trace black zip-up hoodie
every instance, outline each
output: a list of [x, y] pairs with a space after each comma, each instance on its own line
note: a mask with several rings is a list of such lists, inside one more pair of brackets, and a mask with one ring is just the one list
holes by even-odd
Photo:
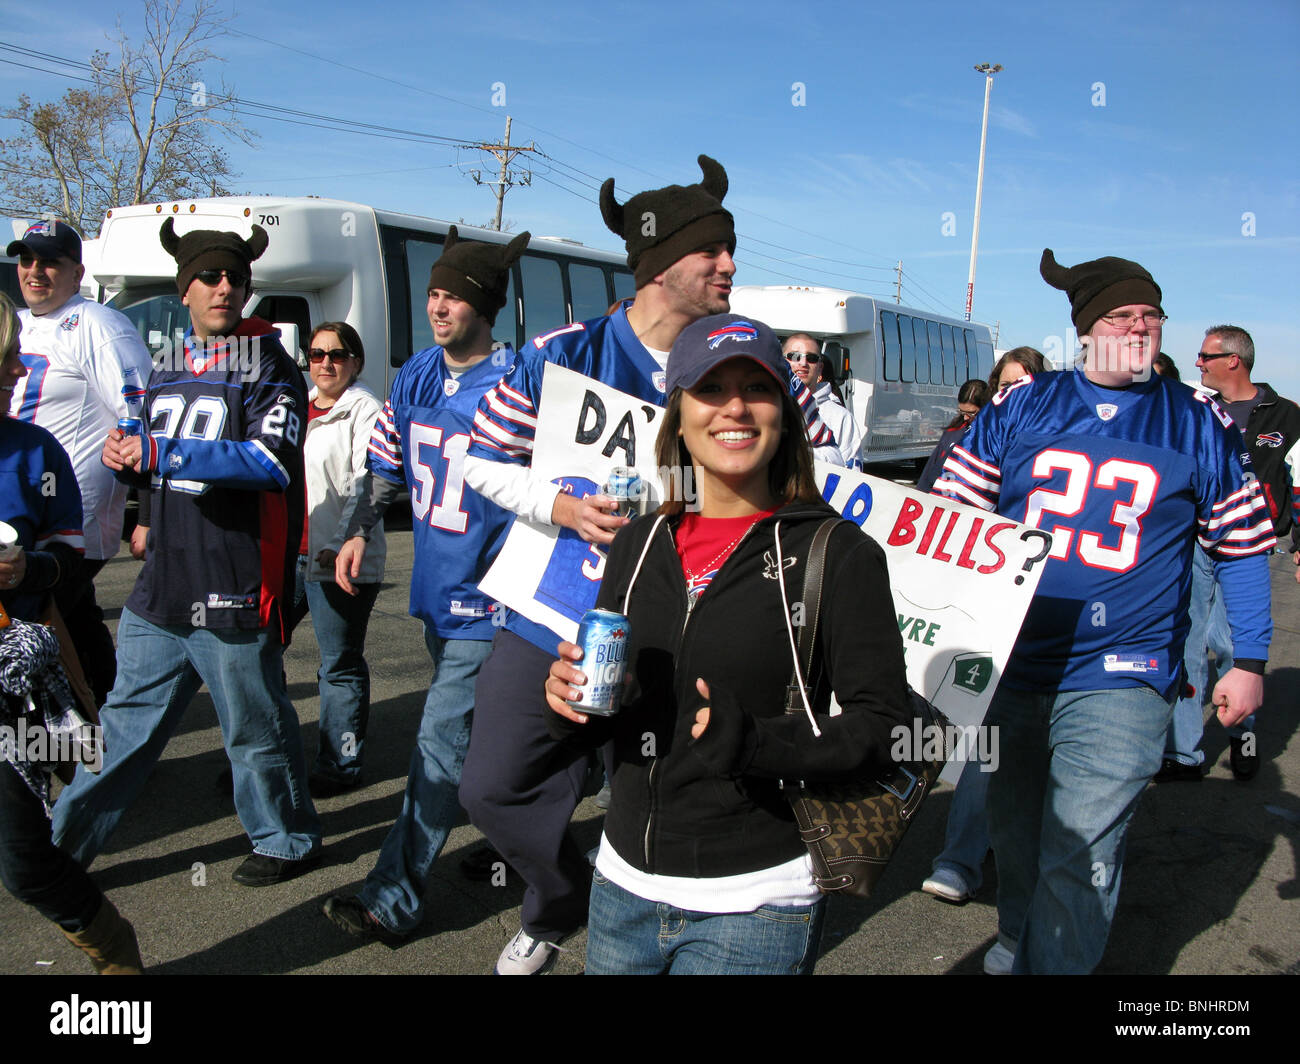
[[[691, 611], [672, 533], [675, 522], [645, 516], [622, 529], [611, 546], [597, 606], [629, 614], [629, 663], [621, 709], [613, 718], [590, 716], [583, 726], [549, 714], [555, 737], [592, 747], [613, 737], [618, 765], [604, 831], [620, 858], [643, 872], [693, 878], [729, 876], [776, 866], [805, 852], [778, 781], [851, 779], [888, 760], [894, 726], [911, 722], [902, 648], [883, 550], [849, 522], [841, 523], [829, 540], [820, 618], [804, 617], [801, 603], [807, 551], [818, 525], [836, 512], [821, 502], [792, 504], [756, 524], [735, 549]], [[821, 735], [815, 737], [806, 713], [785, 715], [786, 692], [794, 662], [777, 577], [774, 530], [779, 521], [786, 590], [794, 622], [818, 623], [814, 673], [822, 678], [811, 698]], [[699, 741], [689, 736], [698, 708], [711, 705], [710, 723]], [[624, 599], [643, 545], [654, 533], [625, 610]], [[826, 711], [832, 686], [844, 712], [831, 718]], [[708, 702], [695, 689], [698, 676], [710, 686]]]

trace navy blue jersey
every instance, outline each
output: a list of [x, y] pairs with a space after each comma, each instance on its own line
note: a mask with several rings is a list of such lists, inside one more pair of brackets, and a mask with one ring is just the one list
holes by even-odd
[[[475, 416], [471, 456], [497, 461], [530, 464], [546, 363], [554, 363], [657, 406], [665, 405], [666, 372], [640, 341], [627, 319], [627, 305], [611, 315], [569, 325], [538, 337], [525, 346], [498, 385], [486, 394]], [[580, 552], [570, 545], [562, 548], [575, 570], [566, 575], [554, 571], [554, 558], [548, 577], [568, 588], [586, 588], [581, 602], [570, 602], [564, 613], [581, 612], [594, 606], [605, 551], [599, 547]], [[834, 437], [819, 417], [817, 403], [810, 390], [791, 373], [789, 390], [804, 414], [813, 447], [835, 444]], [[506, 627], [548, 652], [554, 650], [560, 636], [511, 610]], [[589, 565], [592, 553], [601, 556], [595, 578], [584, 577], [578, 568]]]
[[[1241, 565], [1237, 579], [1256, 580], [1275, 539], [1242, 437], [1228, 417], [1205, 396], [1159, 375], [1126, 388], [1106, 388], [1091, 383], [1081, 371], [1022, 378], [995, 397], [953, 448], [934, 490], [1053, 533], [1054, 543], [1003, 678], [1010, 686], [1030, 689], [1095, 690], [1147, 684], [1167, 695], [1179, 677], [1186, 635], [1192, 549], [1197, 539], [1222, 564]], [[1263, 598], [1234, 631], [1235, 654], [1242, 658], [1266, 659], [1269, 636], [1267, 572], [1263, 571]]]
[[271, 627], [279, 639], [286, 640], [285, 607], [293, 598], [295, 561], [302, 534], [305, 494], [302, 451], [307, 401], [302, 373], [285, 354], [274, 328], [257, 318], [242, 321], [232, 342], [207, 350], [187, 335], [182, 362], [155, 367], [146, 390], [144, 416], [149, 426], [141, 470], [151, 475], [150, 541], [145, 563], [126, 605], [137, 615], [155, 624], [248, 630]]
[[373, 474], [409, 488], [413, 512], [414, 560], [409, 608], [443, 638], [492, 639], [492, 603], [476, 587], [502, 545], [511, 515], [464, 485], [464, 460], [469, 449], [474, 416], [483, 397], [501, 378], [503, 367], [515, 358], [509, 349], [499, 350], [453, 378], [447, 370], [442, 348], [435, 346], [415, 354], [404, 364], [372, 432], [367, 463]]

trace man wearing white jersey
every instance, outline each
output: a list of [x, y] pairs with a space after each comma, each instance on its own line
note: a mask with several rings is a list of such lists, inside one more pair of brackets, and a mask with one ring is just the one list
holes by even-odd
[[29, 226], [22, 238], [9, 243], [5, 254], [18, 257], [18, 278], [27, 309], [19, 312], [21, 357], [28, 374], [18, 382], [10, 415], [43, 427], [56, 437], [71, 459], [83, 501], [85, 555], [75, 576], [61, 585], [55, 596], [99, 705], [104, 702], [117, 672], [114, 645], [95, 599], [93, 578], [120, 546], [127, 489], [100, 462], [103, 440], [127, 412], [123, 388], [143, 389], [153, 368], [148, 350], [131, 323], [123, 314], [83, 298], [78, 292], [84, 272], [79, 234], [62, 221], [42, 221]]

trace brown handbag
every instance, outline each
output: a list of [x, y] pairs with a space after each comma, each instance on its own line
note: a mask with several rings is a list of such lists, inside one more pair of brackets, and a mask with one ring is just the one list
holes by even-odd
[[[793, 810], [800, 834], [811, 855], [815, 882], [821, 893], [868, 898], [934, 784], [952, 748], [948, 719], [909, 686], [914, 715], [913, 734], [930, 735], [929, 727], [938, 727], [943, 737], [942, 760], [896, 763], [849, 783], [786, 783], [783, 788]], [[806, 620], [813, 622], [818, 618], [828, 540], [840, 518], [824, 520], [813, 537], [806, 565], [803, 596]], [[785, 712], [803, 714], [800, 676], [809, 678], [808, 689], [816, 689], [812, 671], [816, 623], [805, 623], [799, 629], [797, 649], [800, 666], [794, 669]]]

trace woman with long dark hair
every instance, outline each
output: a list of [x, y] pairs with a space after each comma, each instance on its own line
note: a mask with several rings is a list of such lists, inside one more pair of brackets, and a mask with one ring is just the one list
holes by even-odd
[[[593, 881], [586, 960], [588, 973], [809, 973], [815, 966], [824, 906], [780, 780], [847, 780], [889, 760], [891, 728], [911, 719], [902, 654], [883, 551], [848, 521], [830, 535], [820, 616], [802, 618], [800, 602], [810, 542], [821, 523], [836, 516], [817, 491], [802, 416], [790, 398], [780, 344], [767, 326], [721, 314], [688, 325], [672, 348], [667, 367], [668, 399], [656, 451], [670, 496], [656, 515], [636, 519], [612, 543], [597, 605], [629, 617], [628, 669], [620, 708], [609, 718], [573, 710], [584, 677], [579, 648], [564, 642], [546, 684], [555, 734], [592, 748], [612, 738], [617, 766]], [[815, 663], [802, 712], [786, 713], [796, 623], [818, 624]], [[826, 711], [832, 689], [844, 712], [830, 717]], [[677, 930], [670, 938], [659, 934], [665, 912]]]
[[958, 412], [946, 427], [937, 446], [924, 467], [916, 483], [916, 490], [928, 493], [937, 479], [952, 448], [961, 438], [975, 416], [988, 400], [989, 390], [984, 381], [972, 379], [965, 382], [958, 391]]

